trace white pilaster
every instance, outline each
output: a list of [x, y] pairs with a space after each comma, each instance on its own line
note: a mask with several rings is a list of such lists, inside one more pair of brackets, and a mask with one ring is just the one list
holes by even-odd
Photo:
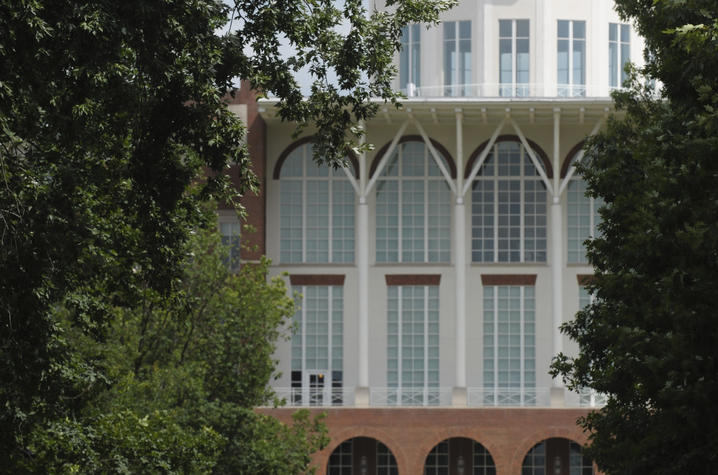
[[612, 5], [602, 0], [593, 0], [591, 7], [591, 21], [587, 22], [588, 33], [587, 37], [588, 41], [587, 44], [590, 49], [590, 54], [587, 61], [587, 76], [589, 79], [589, 84], [594, 86], [587, 91], [589, 95], [600, 96], [609, 96], [608, 78], [609, 56], [608, 52], [609, 26], [609, 15]]

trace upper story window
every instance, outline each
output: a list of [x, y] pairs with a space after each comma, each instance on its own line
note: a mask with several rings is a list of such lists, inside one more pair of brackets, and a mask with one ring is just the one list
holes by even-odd
[[591, 304], [595, 301], [595, 295], [589, 292], [589, 291], [585, 285], [579, 285], [579, 309], [584, 310]]
[[472, 261], [477, 262], [545, 262], [547, 245], [546, 229], [547, 213], [547, 190], [528, 154], [520, 143], [512, 141], [496, 143], [477, 176], [472, 189]]
[[332, 170], [325, 165], [318, 166], [312, 159], [312, 143], [307, 143], [294, 149], [281, 165], [280, 177], [280, 262], [285, 263], [350, 263], [354, 260], [355, 193], [343, 169]]
[[400, 61], [400, 89], [406, 93], [410, 97], [414, 95], [413, 89], [420, 86], [420, 58], [421, 54], [420, 43], [420, 24], [413, 24], [402, 27]]
[[444, 46], [444, 76], [445, 96], [465, 96], [470, 95], [471, 73], [471, 21], [443, 22]]
[[233, 210], [234, 216], [230, 217], [220, 216], [219, 223], [219, 227], [222, 245], [225, 247], [227, 253], [226, 256], [225, 265], [231, 270], [237, 270], [240, 266], [240, 238], [241, 224]]
[[598, 235], [598, 226], [601, 220], [598, 210], [603, 204], [602, 200], [586, 196], [587, 187], [585, 181], [579, 177], [573, 177], [569, 182], [567, 189], [567, 262], [584, 264], [588, 263], [584, 241]]
[[343, 287], [338, 285], [301, 285], [291, 287], [303, 295], [303, 300], [294, 316], [295, 332], [292, 338], [291, 381], [293, 404], [312, 405], [323, 405], [342, 404], [343, 368]]
[[[376, 190], [376, 262], [450, 262], [450, 246], [451, 192], [440, 170], [423, 141], [406, 141], [397, 146], [377, 181]], [[444, 164], [449, 167], [445, 159]]]
[[499, 20], [499, 46], [500, 96], [528, 96], [530, 92], [529, 87], [529, 69], [530, 65], [529, 48], [529, 19], [521, 20]]
[[586, 92], [585, 84], [586, 78], [586, 30], [585, 21], [558, 20], [557, 27], [557, 69], [558, 97], [585, 96]]
[[391, 284], [388, 288], [387, 344], [387, 380], [389, 388], [396, 388], [396, 392], [389, 395], [389, 404], [412, 405], [439, 405], [438, 386], [439, 382], [439, 285], [430, 285], [424, 286], [412, 285], [400, 286]]
[[624, 69], [626, 64], [630, 61], [630, 25], [626, 24], [610, 23], [609, 26], [609, 87], [620, 87], [627, 77]]
[[485, 391], [483, 403], [491, 405], [536, 405], [535, 382], [536, 373], [535, 364], [535, 296], [534, 287], [530, 285], [521, 286], [513, 285], [484, 285], [483, 304], [483, 336], [484, 342], [483, 375]]

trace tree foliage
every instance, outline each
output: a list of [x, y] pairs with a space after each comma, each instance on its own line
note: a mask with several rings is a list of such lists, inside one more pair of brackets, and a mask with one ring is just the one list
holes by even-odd
[[613, 94], [620, 115], [612, 117], [605, 131], [587, 141], [585, 162], [578, 168], [588, 183], [589, 194], [603, 198], [601, 236], [588, 243], [588, 255], [596, 275], [589, 287], [596, 300], [562, 328], [564, 332], [580, 344], [579, 356], [571, 359], [562, 354], [553, 364], [554, 372], [562, 374], [572, 388], [589, 387], [608, 396], [607, 406], [582, 418], [582, 425], [591, 432], [590, 454], [606, 474], [641, 474], [710, 473], [717, 460], [718, 418], [714, 402], [718, 392], [718, 320], [715, 309], [715, 290], [718, 286], [718, 163], [714, 157], [718, 146], [718, 7], [709, 1], [617, 0], [618, 10], [628, 20], [634, 20], [650, 52], [645, 74], [663, 83], [660, 97], [634, 71], [627, 91]]
[[273, 404], [274, 398], [267, 385], [275, 375], [276, 363], [272, 358], [277, 339], [285, 337], [295, 306], [281, 277], [267, 282], [268, 260], [245, 266], [233, 274], [226, 267], [226, 253], [215, 230], [195, 233], [190, 239], [179, 287], [170, 301], [151, 288], [144, 288], [141, 302], [133, 308], [117, 307], [106, 338], [101, 343], [71, 325], [71, 308], [57, 308], [57, 321], [75, 358], [87, 365], [84, 374], [102, 375], [77, 381], [76, 397], [84, 399], [67, 417], [36, 428], [28, 437], [27, 449], [34, 455], [19, 464], [30, 471], [51, 473], [71, 471], [137, 473], [298, 473], [307, 471], [311, 453], [324, 446], [327, 437], [320, 418], [310, 420], [308, 412], [298, 413], [291, 427], [253, 411], [254, 406]]
[[[77, 336], [104, 343], [124, 311], [132, 313], [150, 301], [160, 301], [166, 314], [150, 316], [174, 321], [177, 302], [182, 299], [186, 247], [192, 231], [211, 224], [202, 202], [213, 199], [235, 202], [237, 197], [256, 188], [242, 139], [245, 128], [227, 109], [224, 98], [238, 77], [249, 79], [262, 93], [279, 97], [282, 116], [305, 126], [316, 124], [320, 144], [316, 151], [335, 165], [347, 152], [360, 130], [353, 126], [376, 110], [368, 101], [372, 95], [397, 100], [389, 86], [392, 54], [398, 46], [400, 29], [407, 22], [432, 22], [452, 3], [447, 0], [398, 0], [389, 2], [394, 12], [366, 14], [361, 0], [347, 0], [338, 6], [330, 0], [246, 0], [229, 6], [215, 0], [94, 2], [86, 1], [0, 0], [0, 281], [0, 443], [0, 466], [11, 467], [37, 456], [28, 448], [40, 428], [68, 420], [67, 430], [73, 430], [73, 418], [94, 396], [97, 381], [117, 382], [72, 343]], [[303, 99], [292, 74], [305, 66], [315, 78], [310, 97]], [[140, 341], [134, 361], [139, 370], [157, 349]], [[238, 164], [240, 189], [230, 188], [226, 171], [231, 163]], [[225, 391], [229, 365], [217, 370], [214, 391]], [[253, 391], [241, 397], [254, 401], [262, 395]], [[287, 57], [280, 54], [283, 43], [294, 53]], [[147, 331], [157, 330], [158, 321], [147, 322]]]

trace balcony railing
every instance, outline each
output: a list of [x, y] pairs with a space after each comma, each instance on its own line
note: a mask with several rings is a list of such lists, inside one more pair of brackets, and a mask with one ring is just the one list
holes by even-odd
[[281, 387], [279, 388], [273, 388], [277, 397], [281, 400], [285, 401], [286, 406], [292, 407], [313, 406], [354, 406], [354, 388], [295, 388]]
[[609, 96], [611, 89], [605, 85], [584, 85], [528, 83], [482, 83], [478, 84], [436, 85], [416, 86], [410, 83], [407, 88], [399, 90], [407, 97], [438, 98], [436, 97], [459, 98], [465, 97], [482, 98], [577, 98], [596, 97], [605, 98]]
[[472, 387], [467, 389], [467, 406], [478, 407], [495, 406], [542, 407], [546, 407], [550, 406], [550, 388], [478, 388]]
[[[552, 407], [550, 388], [496, 388], [468, 387], [467, 392], [466, 407]], [[405, 388], [369, 387], [369, 406], [377, 407], [453, 406], [451, 387], [424, 388]], [[295, 388], [281, 387], [273, 388], [278, 398], [284, 401], [286, 407], [307, 407], [356, 406], [355, 393], [354, 388]], [[606, 396], [590, 390], [583, 390], [579, 392], [565, 392], [563, 402], [558, 401], [558, 407], [567, 407], [596, 408], [604, 406], [606, 402]]]
[[450, 406], [452, 403], [452, 395], [451, 388], [402, 388], [370, 387], [370, 406]]
[[588, 389], [584, 389], [578, 392], [566, 392], [566, 405], [573, 407], [589, 407], [594, 408], [603, 407], [606, 403], [607, 398], [605, 394], [597, 393], [596, 391]]

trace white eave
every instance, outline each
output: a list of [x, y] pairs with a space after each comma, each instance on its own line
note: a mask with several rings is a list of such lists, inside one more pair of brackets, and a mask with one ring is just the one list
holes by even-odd
[[[464, 125], [476, 125], [496, 123], [508, 115], [519, 122], [529, 124], [546, 124], [553, 123], [555, 112], [560, 113], [561, 124], [575, 124], [592, 123], [605, 118], [615, 110], [611, 97], [583, 98], [562, 98], [558, 97], [540, 98], [497, 98], [463, 97], [459, 99], [452, 97], [415, 97], [402, 100], [400, 109], [382, 100], [374, 100], [379, 106], [378, 113], [370, 122], [400, 125], [410, 113], [418, 120], [425, 124], [450, 125], [455, 124], [457, 113], [461, 113]], [[259, 113], [269, 125], [281, 122], [276, 109], [277, 99], [260, 99], [259, 104]]]

